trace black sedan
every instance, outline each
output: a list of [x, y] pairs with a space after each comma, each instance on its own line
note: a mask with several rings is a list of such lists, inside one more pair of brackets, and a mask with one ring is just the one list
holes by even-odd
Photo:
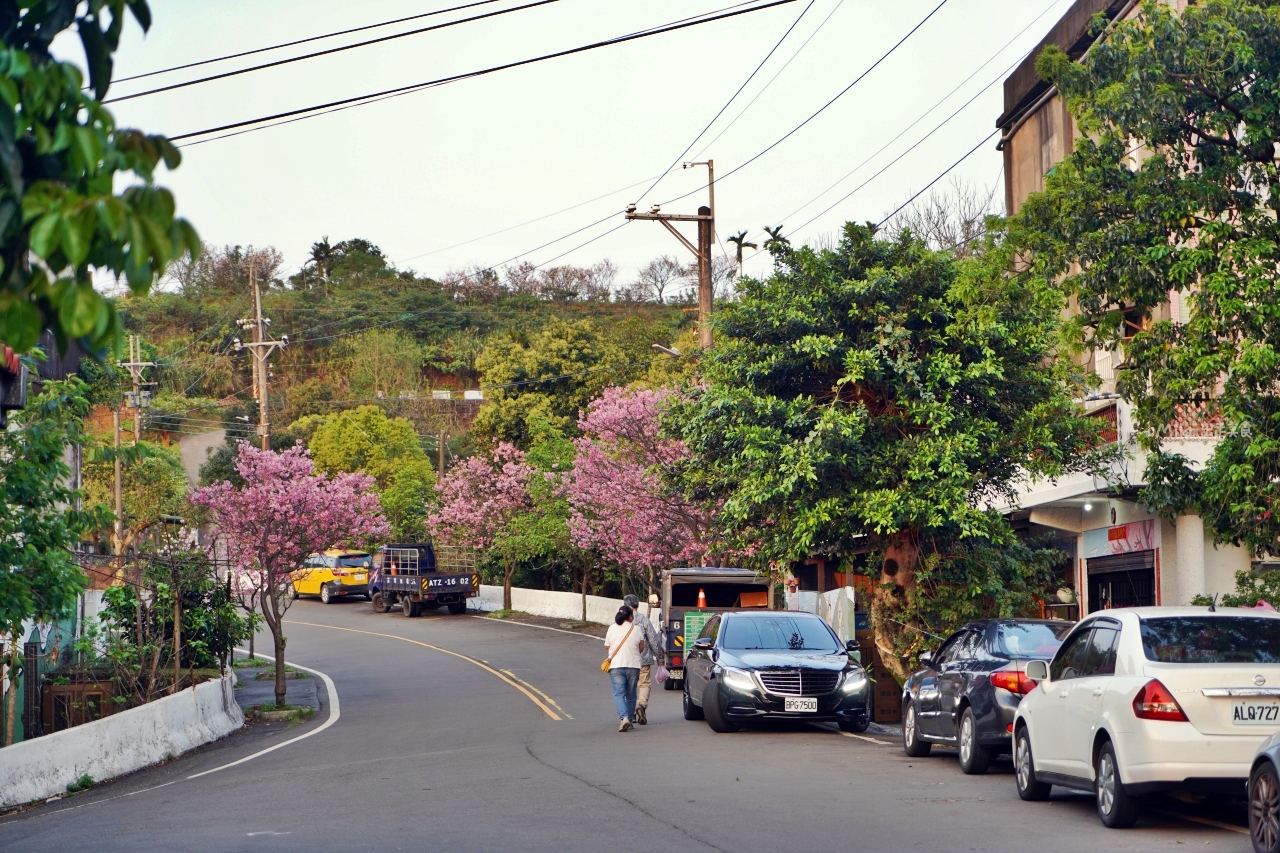
[[821, 618], [804, 612], [756, 612], [721, 613], [709, 619], [691, 648], [687, 648], [683, 700], [685, 720], [705, 719], [714, 732], [735, 732], [744, 722], [780, 718], [809, 721], [835, 721], [843, 731], [863, 732], [869, 725], [868, 681], [864, 670], [848, 656], [855, 644], [842, 642]]
[[1073, 623], [1065, 621], [1043, 620], [975, 620], [952, 635], [936, 652], [926, 652], [920, 659], [921, 668], [908, 679], [902, 692], [903, 746], [908, 757], [926, 756], [934, 743], [957, 748], [961, 769], [967, 774], [984, 774], [993, 755], [1011, 753], [1013, 716], [1022, 697], [1037, 685], [1025, 675], [1026, 661], [1051, 659]]

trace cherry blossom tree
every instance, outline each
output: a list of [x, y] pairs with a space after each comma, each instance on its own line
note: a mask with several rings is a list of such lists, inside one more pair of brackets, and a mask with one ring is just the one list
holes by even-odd
[[688, 456], [684, 443], [664, 436], [660, 430], [662, 413], [675, 396], [671, 389], [645, 390], [611, 387], [590, 404], [578, 421], [584, 436], [575, 441], [577, 451], [573, 470], [568, 479], [569, 500], [573, 510], [569, 523], [574, 542], [578, 547], [594, 549], [623, 568], [644, 573], [652, 587], [656, 570], [682, 563], [703, 563], [710, 550], [715, 513], [710, 505], [689, 500], [665, 484], [661, 475]]
[[329, 476], [315, 471], [307, 450], [301, 444], [282, 452], [263, 451], [241, 441], [235, 465], [245, 484], [239, 487], [223, 481], [198, 490], [192, 497], [192, 503], [209, 508], [214, 517], [215, 536], [240, 573], [237, 583], [255, 587], [265, 621], [273, 636], [275, 656], [275, 697], [278, 708], [285, 704], [284, 636], [281, 622], [291, 602], [289, 573], [313, 553], [334, 547], [364, 547], [389, 533], [370, 476], [360, 473], [342, 473]]
[[502, 560], [504, 568], [503, 608], [512, 609], [511, 584], [516, 562], [515, 549], [511, 548], [519, 532], [514, 522], [532, 507], [529, 484], [538, 471], [526, 461], [525, 453], [509, 443], [500, 442], [490, 454], [470, 457], [455, 465], [436, 484], [441, 497], [441, 508], [428, 518], [428, 527], [437, 541], [491, 551]]

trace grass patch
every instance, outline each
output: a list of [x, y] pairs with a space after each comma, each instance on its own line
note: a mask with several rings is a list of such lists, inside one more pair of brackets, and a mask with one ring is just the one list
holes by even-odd
[[256, 658], [249, 658], [235, 659], [233, 662], [233, 667], [238, 668], [261, 668], [274, 666], [274, 662], [254, 657]]
[[68, 795], [74, 794], [92, 787], [96, 784], [92, 776], [88, 774], [84, 774], [80, 778], [66, 786], [66, 791]]
[[519, 611], [504, 609], [501, 609], [492, 611], [487, 614], [488, 618], [501, 619], [505, 619], [510, 618], [519, 614]]
[[[307, 679], [312, 678], [310, 674], [296, 669], [287, 665], [285, 668], [286, 677], [297, 679]], [[274, 664], [268, 671], [260, 673], [254, 676], [254, 680], [265, 681], [273, 681], [275, 678]]]
[[253, 706], [252, 710], [255, 716], [263, 714], [287, 713], [290, 724], [299, 723], [311, 718], [315, 713], [315, 709], [308, 706], [299, 706], [287, 702], [282, 705], [278, 705], [274, 702], [268, 702], [260, 705]]

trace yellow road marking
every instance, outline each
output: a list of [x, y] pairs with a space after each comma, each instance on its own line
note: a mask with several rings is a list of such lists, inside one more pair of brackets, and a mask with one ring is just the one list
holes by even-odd
[[1250, 834], [1250, 829], [1206, 818], [1195, 816], [1179, 814], [1161, 810], [1157, 810], [1158, 813], [1174, 819], [1201, 824], [1238, 833], [1246, 834]]
[[283, 620], [287, 623], [357, 633], [394, 639], [421, 646], [465, 660], [491, 673], [523, 694], [553, 720], [561, 721], [561, 717], [528, 689], [487, 664], [487, 663], [457, 652], [427, 643], [391, 634], [292, 620]]
[[566, 718], [572, 720], [573, 718], [547, 694], [529, 682], [517, 677], [511, 670], [503, 669], [502, 672], [524, 685], [535, 692], [544, 699]]

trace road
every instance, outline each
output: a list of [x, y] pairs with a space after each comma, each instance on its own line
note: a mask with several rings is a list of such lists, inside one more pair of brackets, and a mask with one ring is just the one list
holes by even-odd
[[[0, 849], [75, 851], [387, 851], [411, 849], [567, 853], [633, 849], [697, 851], [963, 851], [1250, 850], [1247, 834], [1171, 816], [1188, 812], [1170, 800], [1166, 813], [1149, 812], [1136, 829], [1115, 832], [1099, 825], [1089, 797], [1057, 793], [1049, 803], [1026, 804], [1017, 799], [1009, 764], [999, 763], [984, 777], [964, 777], [950, 755], [908, 760], [896, 744], [840, 734], [834, 727], [801, 724], [716, 735], [704, 724], [683, 721], [678, 692], [655, 691], [648, 726], [618, 734], [607, 676], [599, 671], [603, 643], [594, 638], [479, 617], [430, 614], [415, 620], [373, 613], [363, 601], [326, 605], [302, 599], [289, 612], [287, 660], [328, 674], [339, 697], [340, 717], [323, 731], [333, 706], [328, 699], [313, 721], [291, 728], [258, 724], [172, 762], [0, 820]], [[231, 767], [224, 766], [313, 730], [319, 733]]]

